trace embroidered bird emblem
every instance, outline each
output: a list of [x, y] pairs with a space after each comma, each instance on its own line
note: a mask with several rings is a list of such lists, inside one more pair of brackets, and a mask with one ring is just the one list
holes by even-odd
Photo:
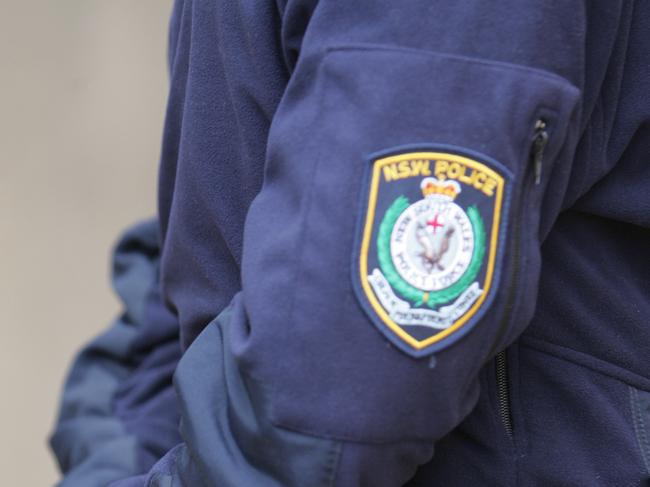
[[436, 269], [442, 271], [446, 268], [441, 264], [441, 260], [448, 251], [450, 246], [450, 241], [455, 231], [454, 227], [448, 228], [440, 238], [435, 238], [435, 233], [438, 228], [445, 227], [438, 220], [438, 215], [432, 220], [436, 224], [433, 228], [433, 232], [428, 232], [426, 227], [431, 226], [430, 221], [425, 224], [419, 223], [416, 232], [416, 238], [422, 249], [418, 255], [421, 257], [423, 266], [429, 274]]

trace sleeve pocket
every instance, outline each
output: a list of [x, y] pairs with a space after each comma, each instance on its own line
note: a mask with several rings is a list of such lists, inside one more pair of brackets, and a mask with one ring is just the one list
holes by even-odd
[[[274, 423], [307, 434], [359, 441], [440, 438], [471, 410], [477, 396], [476, 373], [494, 351], [521, 332], [533, 313], [540, 262], [538, 232], [543, 197], [551, 187], [560, 194], [569, 174], [579, 91], [561, 77], [531, 68], [409, 49], [362, 45], [334, 48], [301, 60], [273, 122], [268, 143], [267, 169], [263, 190], [250, 208], [245, 231], [243, 270], [244, 304], [248, 320], [237, 340], [238, 358], [249, 376], [267, 391]], [[547, 138], [540, 167], [530, 162], [541, 119]], [[385, 276], [374, 284], [361, 282], [376, 268]], [[402, 310], [405, 314], [390, 326], [384, 318]], [[430, 326], [423, 326], [416, 320], [431, 320]]]

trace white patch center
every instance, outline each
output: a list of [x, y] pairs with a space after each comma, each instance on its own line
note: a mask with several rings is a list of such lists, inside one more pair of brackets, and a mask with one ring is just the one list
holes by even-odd
[[409, 206], [399, 217], [391, 233], [390, 251], [392, 260], [397, 271], [404, 280], [416, 288], [427, 292], [445, 289], [455, 283], [467, 269], [472, 257], [474, 246], [474, 236], [471, 223], [467, 215], [460, 206], [450, 201], [436, 197], [427, 197]]

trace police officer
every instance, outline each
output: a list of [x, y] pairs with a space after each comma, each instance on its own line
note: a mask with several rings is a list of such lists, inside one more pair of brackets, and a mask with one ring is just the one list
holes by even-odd
[[[84, 352], [72, 374], [53, 444], [67, 475], [61, 485], [290, 487], [299, 486], [639, 485], [650, 476], [650, 329], [646, 324], [650, 311], [650, 164], [650, 3], [640, 0], [495, 2], [281, 0], [275, 1], [177, 0], [172, 14], [169, 57], [171, 86], [163, 144], [157, 222], [134, 229], [116, 250], [116, 276], [126, 304], [126, 315]], [[168, 387], [175, 369], [175, 393]]]

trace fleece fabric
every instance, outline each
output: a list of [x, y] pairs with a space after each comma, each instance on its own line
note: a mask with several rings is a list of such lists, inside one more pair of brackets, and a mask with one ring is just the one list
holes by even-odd
[[[646, 357], [650, 346], [650, 162], [650, 3], [642, 0], [540, 0], [536, 2], [333, 0], [176, 0], [172, 14], [169, 51], [171, 82], [161, 161], [159, 187], [160, 267], [157, 302], [172, 315], [183, 354], [175, 374], [176, 399], [162, 409], [181, 416], [181, 440], [166, 438], [167, 454], [147, 473], [150, 461], [141, 461], [139, 477], [115, 481], [112, 486], [330, 486], [415, 487], [485, 485], [514, 486], [642, 486], [650, 477], [650, 363]], [[471, 330], [420, 356], [409, 355], [382, 332], [355, 290], [353, 272], [365, 206], [368, 166], [373, 154], [398, 151], [405, 147], [444, 147], [456, 153], [474, 154], [507, 180], [498, 238], [491, 243], [498, 251], [490, 292]], [[144, 372], [129, 377], [115, 398], [115, 411], [129, 418], [142, 418], [140, 405], [169, 381], [169, 368], [156, 368], [144, 358]], [[139, 444], [150, 444], [160, 407], [147, 405], [150, 422], [127, 428]], [[154, 354], [161, 336], [153, 318], [139, 344]], [[543, 157], [536, 153], [538, 120], [543, 120], [547, 139]]]

